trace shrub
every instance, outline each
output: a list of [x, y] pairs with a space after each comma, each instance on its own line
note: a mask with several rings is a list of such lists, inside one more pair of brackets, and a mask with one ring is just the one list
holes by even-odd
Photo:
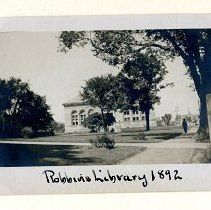
[[32, 127], [24, 127], [22, 130], [22, 135], [23, 137], [29, 139], [27, 138], [32, 138], [33, 136], [33, 132]]
[[104, 135], [98, 135], [96, 139], [92, 140], [90, 140], [90, 143], [94, 146], [98, 148], [104, 147], [108, 149], [113, 149], [115, 144], [115, 141], [113, 137], [107, 134], [102, 134]]

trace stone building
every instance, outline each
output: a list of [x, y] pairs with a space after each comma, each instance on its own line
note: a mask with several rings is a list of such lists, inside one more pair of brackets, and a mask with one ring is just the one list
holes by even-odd
[[[83, 122], [86, 117], [91, 114], [95, 112], [99, 112], [100, 110], [99, 109], [86, 104], [78, 98], [75, 98], [74, 100], [68, 101], [63, 104], [64, 108], [65, 118], [65, 132], [67, 133], [84, 132], [88, 132], [89, 130], [83, 126]], [[128, 110], [127, 111], [121, 112], [119, 111], [113, 112], [113, 116], [115, 117], [116, 121], [113, 126], [110, 126], [110, 129], [113, 128], [115, 132], [119, 132], [123, 129], [130, 128], [134, 128], [145, 127], [145, 116], [142, 112], [138, 111], [134, 111]], [[154, 111], [151, 111], [150, 118], [150, 126], [156, 126], [156, 122], [155, 113]]]

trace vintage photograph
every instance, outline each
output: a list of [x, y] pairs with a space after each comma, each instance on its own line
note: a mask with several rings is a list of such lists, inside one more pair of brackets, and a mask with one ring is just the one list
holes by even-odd
[[185, 164], [210, 163], [211, 156], [207, 150], [209, 143], [208, 114], [206, 98], [211, 91], [211, 29], [206, 29], [139, 29], [135, 30], [64, 31], [46, 32], [0, 32], [0, 58], [1, 62], [0, 81], [0, 167], [50, 166], [80, 166], [103, 165], [131, 165], [154, 164]]

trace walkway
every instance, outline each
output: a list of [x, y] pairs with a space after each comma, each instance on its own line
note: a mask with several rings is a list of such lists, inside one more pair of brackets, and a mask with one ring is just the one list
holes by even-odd
[[121, 162], [122, 165], [141, 164], [174, 164], [197, 163], [201, 163], [206, 162], [206, 150], [209, 144], [211, 143], [200, 143], [194, 142], [193, 135], [196, 131], [195, 129], [192, 129], [189, 134], [180, 136], [170, 140], [161, 142], [162, 143], [142, 143], [141, 145], [147, 148], [145, 151], [141, 152], [130, 158]]

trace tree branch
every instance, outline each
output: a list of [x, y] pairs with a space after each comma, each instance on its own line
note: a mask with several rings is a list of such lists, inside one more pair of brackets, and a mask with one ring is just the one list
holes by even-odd
[[194, 63], [193, 55], [190, 55], [188, 56], [177, 43], [175, 38], [167, 31], [162, 32], [164, 33], [166, 37], [172, 44], [176, 51], [178, 51], [185, 62], [188, 66], [190, 70], [191, 76], [194, 81], [196, 89], [198, 94], [200, 94], [201, 90], [201, 79], [199, 75], [197, 69], [195, 64], [194, 66], [195, 61]]

